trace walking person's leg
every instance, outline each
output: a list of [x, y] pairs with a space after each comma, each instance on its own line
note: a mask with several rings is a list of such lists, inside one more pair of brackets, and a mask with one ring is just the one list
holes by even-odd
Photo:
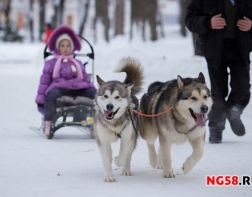
[[246, 64], [244, 61], [240, 60], [233, 63], [229, 65], [230, 71], [230, 77], [231, 75], [230, 83], [231, 91], [228, 100], [227, 117], [230, 123], [231, 128], [235, 134], [239, 136], [243, 136], [245, 133], [245, 128], [240, 118], [244, 108], [246, 107], [249, 101], [250, 97], [250, 65], [249, 60]]
[[209, 119], [209, 129], [210, 133], [209, 140], [210, 143], [221, 143], [222, 141], [222, 135], [224, 128], [225, 130], [226, 116], [226, 103], [225, 99], [228, 93], [228, 76], [227, 67], [223, 64], [219, 64], [219, 66], [215, 65], [214, 61], [208, 60], [207, 60], [209, 76], [210, 77], [211, 89], [211, 93], [213, 100], [213, 105], [210, 112], [208, 117]]

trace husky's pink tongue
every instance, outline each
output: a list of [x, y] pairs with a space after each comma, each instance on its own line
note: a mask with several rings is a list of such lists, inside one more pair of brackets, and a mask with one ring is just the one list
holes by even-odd
[[205, 126], [205, 121], [206, 123], [204, 114], [196, 114], [195, 112], [196, 120], [196, 124], [197, 126], [201, 126], [201, 127]]
[[106, 118], [110, 117], [113, 112], [110, 111], [106, 111], [105, 110], [104, 115]]

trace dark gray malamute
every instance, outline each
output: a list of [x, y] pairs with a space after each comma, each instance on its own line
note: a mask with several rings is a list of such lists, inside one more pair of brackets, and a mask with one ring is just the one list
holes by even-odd
[[[171, 145], [174, 143], [181, 143], [188, 140], [193, 148], [193, 152], [186, 160], [183, 165], [183, 169], [184, 173], [189, 172], [201, 158], [203, 154], [204, 143], [205, 139], [205, 124], [207, 115], [212, 105], [212, 99], [210, 95], [210, 92], [206, 85], [204, 76], [201, 72], [197, 78], [186, 78], [182, 79], [179, 75], [176, 80], [169, 81], [165, 83], [160, 82], [156, 82], [150, 85], [147, 93], [143, 95], [140, 106], [140, 109], [147, 114], [156, 114], [166, 112], [165, 114], [158, 117], [148, 118], [140, 117], [140, 134], [146, 141], [148, 146], [150, 163], [153, 168], [163, 168], [164, 177], [175, 177], [172, 169], [171, 160]], [[160, 146], [159, 155], [158, 157], [155, 148], [155, 142], [158, 137]], [[172, 110], [168, 112], [167, 108], [172, 108]]]

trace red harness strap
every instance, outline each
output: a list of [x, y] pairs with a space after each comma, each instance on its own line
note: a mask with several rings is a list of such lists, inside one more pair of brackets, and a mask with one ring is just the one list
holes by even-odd
[[159, 117], [166, 114], [171, 112], [173, 108], [174, 107], [169, 107], [168, 105], [165, 110], [166, 111], [161, 112], [157, 114], [146, 114], [141, 111], [136, 110], [132, 110], [134, 113], [140, 116], [146, 117], [149, 118], [155, 117]]

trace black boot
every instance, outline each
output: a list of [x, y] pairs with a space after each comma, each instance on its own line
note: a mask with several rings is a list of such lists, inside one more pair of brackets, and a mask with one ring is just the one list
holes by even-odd
[[211, 128], [209, 128], [210, 134], [209, 139], [209, 143], [213, 144], [217, 144], [222, 142], [222, 136], [223, 130], [219, 130]]
[[[209, 141], [211, 144], [215, 144], [223, 142], [222, 141], [222, 135], [225, 128], [226, 118], [224, 103], [222, 107], [219, 107], [219, 106], [215, 104], [215, 107], [213, 107], [209, 114], [208, 119], [209, 117], [209, 124], [208, 122], [209, 130]], [[221, 102], [217, 103], [220, 104], [220, 103]]]
[[222, 142], [222, 137], [223, 131], [225, 128], [225, 123], [226, 121], [224, 120], [218, 123], [214, 123], [210, 121], [209, 122], [209, 133], [210, 131], [209, 138], [209, 143], [213, 144], [217, 144]]
[[227, 113], [226, 113], [228, 121], [229, 120], [232, 131], [238, 136], [242, 136], [245, 135], [245, 129], [244, 125], [241, 120], [240, 117], [242, 113], [243, 109], [240, 105], [234, 105], [232, 106], [227, 109]]

